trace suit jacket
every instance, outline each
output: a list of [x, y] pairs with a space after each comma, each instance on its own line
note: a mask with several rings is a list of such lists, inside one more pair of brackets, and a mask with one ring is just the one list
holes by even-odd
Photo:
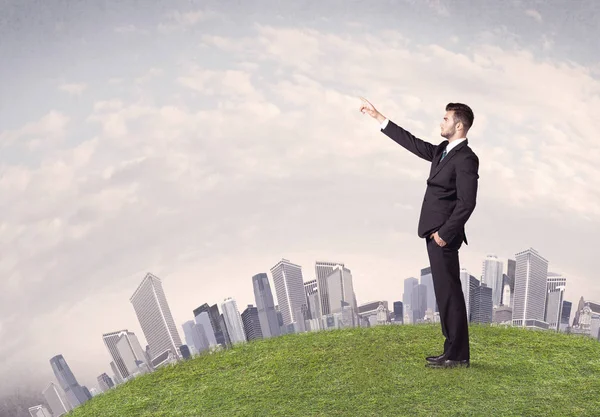
[[390, 120], [387, 125], [382, 131], [394, 141], [421, 158], [431, 162], [431, 167], [420, 215], [418, 230], [418, 235], [424, 238], [437, 230], [440, 237], [448, 244], [459, 236], [468, 245], [464, 226], [475, 208], [479, 177], [478, 173], [479, 161], [477, 156], [468, 145], [468, 139], [457, 145], [440, 161], [441, 156], [449, 141], [444, 140], [437, 146], [417, 138]]

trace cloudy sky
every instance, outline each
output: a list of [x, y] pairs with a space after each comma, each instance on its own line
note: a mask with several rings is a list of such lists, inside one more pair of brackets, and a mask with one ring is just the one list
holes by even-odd
[[599, 7], [597, 2], [485, 1], [328, 1], [318, 2], [236, 1], [132, 1], [0, 0], [0, 394], [26, 383], [40, 390], [53, 378], [48, 360], [61, 352], [82, 384], [97, 386], [96, 376], [111, 369], [101, 334], [126, 328], [144, 338], [129, 299], [147, 271], [161, 277], [177, 325], [193, 318], [192, 309], [203, 303], [219, 303], [231, 295], [241, 310], [254, 301], [250, 278], [286, 258], [302, 266], [305, 281], [314, 278], [315, 260], [343, 261], [352, 270], [358, 302], [401, 299], [403, 280], [429, 265], [424, 244], [415, 233], [429, 166], [381, 134], [376, 121], [358, 112], [360, 95], [367, 97], [382, 113], [420, 137], [439, 144], [439, 124], [447, 102], [458, 101], [471, 105], [477, 117], [468, 139], [480, 159], [480, 188], [477, 208], [466, 228], [470, 244], [461, 249], [461, 264], [478, 278], [486, 254], [495, 254], [504, 261], [530, 246], [550, 261], [550, 270], [568, 276], [566, 298], [576, 304], [579, 297], [600, 300], [596, 263], [600, 223], [600, 149], [597, 136], [600, 81]]

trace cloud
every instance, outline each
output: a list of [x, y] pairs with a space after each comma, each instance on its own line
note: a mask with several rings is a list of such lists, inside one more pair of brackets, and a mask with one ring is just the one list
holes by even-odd
[[207, 21], [217, 19], [222, 19], [223, 15], [222, 14], [212, 10], [195, 10], [184, 12], [176, 10], [166, 14], [165, 21], [158, 24], [158, 31], [162, 33], [168, 33], [175, 30], [188, 28]]
[[81, 95], [87, 88], [87, 84], [83, 83], [73, 83], [71, 84], [63, 84], [59, 86], [59, 89], [63, 91], [67, 92], [73, 95]]
[[538, 23], [542, 23], [543, 20], [541, 15], [537, 10], [533, 9], [527, 9], [525, 12], [526, 15], [532, 18], [538, 22]]
[[52, 110], [37, 121], [31, 122], [17, 129], [0, 132], [0, 147], [5, 147], [15, 145], [20, 146], [24, 145], [34, 149], [45, 144], [50, 145], [55, 144], [64, 137], [67, 125], [71, 118], [56, 110]]

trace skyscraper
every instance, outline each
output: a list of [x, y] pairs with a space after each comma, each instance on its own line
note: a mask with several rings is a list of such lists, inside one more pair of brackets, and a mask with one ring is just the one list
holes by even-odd
[[247, 341], [241, 316], [237, 307], [236, 301], [230, 297], [227, 297], [221, 305], [223, 315], [231, 342], [234, 344], [241, 343]]
[[493, 316], [493, 305], [492, 300], [493, 290], [482, 283], [482, 284], [474, 288], [471, 306], [471, 321], [475, 323], [491, 323]]
[[404, 279], [403, 300], [403, 305], [405, 309], [412, 306], [412, 292], [415, 286], [419, 284], [419, 282], [416, 278], [412, 277], [411, 277]]
[[65, 393], [66, 398], [72, 408], [74, 408], [86, 402], [88, 398], [69, 367], [64, 358], [63, 355], [57, 355], [50, 359], [50, 363], [58, 383]]
[[[194, 344], [196, 345], [196, 341], [200, 345], [205, 348], [215, 347], [219, 344], [213, 327], [209, 310], [198, 311], [197, 309], [198, 315], [195, 316], [195, 323], [194, 329], [195, 331], [193, 336]], [[220, 346], [226, 347], [222, 333], [220, 333], [223, 344]], [[196, 346], [198, 350], [200, 346]]]
[[124, 361], [121, 353], [117, 347], [117, 345], [122, 338], [124, 338], [127, 349], [131, 351], [135, 359], [147, 363], [148, 361], [136, 335], [126, 329], [104, 334], [103, 335], [103, 340], [105, 345], [111, 356], [122, 379], [125, 380], [129, 378], [131, 374], [131, 366], [127, 366]]
[[476, 288], [480, 286], [480, 281], [470, 274], [466, 268], [461, 268], [460, 274], [461, 286], [465, 300], [466, 310], [469, 323], [472, 321], [473, 303], [474, 296]]
[[304, 283], [300, 266], [292, 263], [288, 259], [283, 259], [270, 269], [271, 271], [276, 291], [279, 308], [282, 316], [284, 327], [296, 322], [302, 328], [304, 323], [303, 311], [306, 307], [306, 299], [304, 289]]
[[29, 411], [31, 417], [52, 417], [52, 416], [47, 408], [43, 405], [35, 405], [37, 406], [29, 407], [28, 411]]
[[420, 284], [413, 287], [412, 292], [412, 298], [411, 302], [412, 310], [412, 323], [417, 323], [424, 320], [427, 307], [427, 291], [428, 289], [426, 285]]
[[552, 291], [556, 290], [559, 286], [565, 287], [566, 289], [566, 278], [564, 275], [553, 272], [548, 272], [547, 277], [547, 291]]
[[342, 312], [343, 307], [349, 306], [352, 310], [353, 314], [357, 314], [357, 307], [355, 303], [352, 275], [350, 270], [344, 266], [336, 265], [326, 278], [327, 287], [329, 292], [329, 300], [330, 314], [338, 313]]
[[203, 325], [209, 342], [212, 346], [212, 337], [210, 333], [210, 329], [206, 326], [205, 322], [200, 322], [199, 318], [202, 312], [206, 312], [208, 316], [216, 344], [220, 344], [224, 349], [228, 344], [225, 335], [226, 329], [223, 329], [221, 325], [220, 315], [217, 304], [210, 306], [206, 303], [193, 310], [193, 314], [196, 319], [196, 323], [199, 323]]
[[275, 309], [275, 305], [268, 277], [266, 273], [258, 273], [252, 277], [253, 286], [256, 305], [261, 328], [261, 332], [264, 338], [276, 337], [281, 334], [276, 312]]
[[258, 309], [252, 305], [248, 305], [242, 314], [242, 319], [245, 335], [246, 333], [246, 340], [249, 341], [256, 339], [263, 339], [258, 313]]
[[99, 388], [104, 392], [108, 391], [110, 388], [114, 387], [114, 384], [111, 378], [105, 373], [103, 373], [97, 377], [98, 385], [99, 383]]
[[496, 255], [489, 254], [483, 262], [481, 283], [492, 289], [492, 300], [493, 306], [498, 306], [501, 304], [503, 287], [503, 271], [504, 267], [502, 262], [498, 259]]
[[66, 399], [64, 391], [59, 387], [51, 381], [42, 392], [43, 395], [54, 417], [58, 417], [64, 415], [73, 408], [67, 399]]
[[317, 283], [317, 287], [321, 304], [321, 314], [325, 316], [332, 313], [330, 305], [329, 292], [327, 284], [327, 278], [333, 271], [336, 266], [345, 267], [344, 263], [333, 262], [325, 261], [316, 261], [315, 266], [315, 272]]
[[513, 314], [513, 326], [526, 327], [535, 327], [545, 329], [547, 328], [547, 324], [544, 320], [547, 289], [547, 283], [548, 261], [544, 258], [534, 249], [530, 248], [516, 254], [515, 287]]
[[435, 294], [434, 290], [433, 279], [431, 271], [431, 267], [427, 267], [422, 269], [421, 268], [420, 282], [423, 286], [424, 284], [427, 288], [427, 306], [426, 310], [430, 308], [432, 312], [438, 311], [437, 303]]
[[403, 320], [404, 314], [403, 309], [403, 305], [402, 301], [396, 301], [393, 303], [393, 307], [394, 321], [396, 324], [403, 324]]
[[148, 272], [130, 299], [147, 342], [150, 347], [151, 361], [169, 349], [175, 357], [181, 357], [179, 347], [182, 343], [170, 310], [162, 285], [160, 278]]

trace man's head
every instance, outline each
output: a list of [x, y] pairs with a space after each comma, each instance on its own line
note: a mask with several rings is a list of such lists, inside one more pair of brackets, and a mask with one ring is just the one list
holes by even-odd
[[474, 115], [470, 107], [461, 103], [449, 103], [446, 107], [446, 113], [441, 124], [441, 136], [449, 140], [459, 139], [467, 136], [468, 131], [472, 125], [474, 120]]

